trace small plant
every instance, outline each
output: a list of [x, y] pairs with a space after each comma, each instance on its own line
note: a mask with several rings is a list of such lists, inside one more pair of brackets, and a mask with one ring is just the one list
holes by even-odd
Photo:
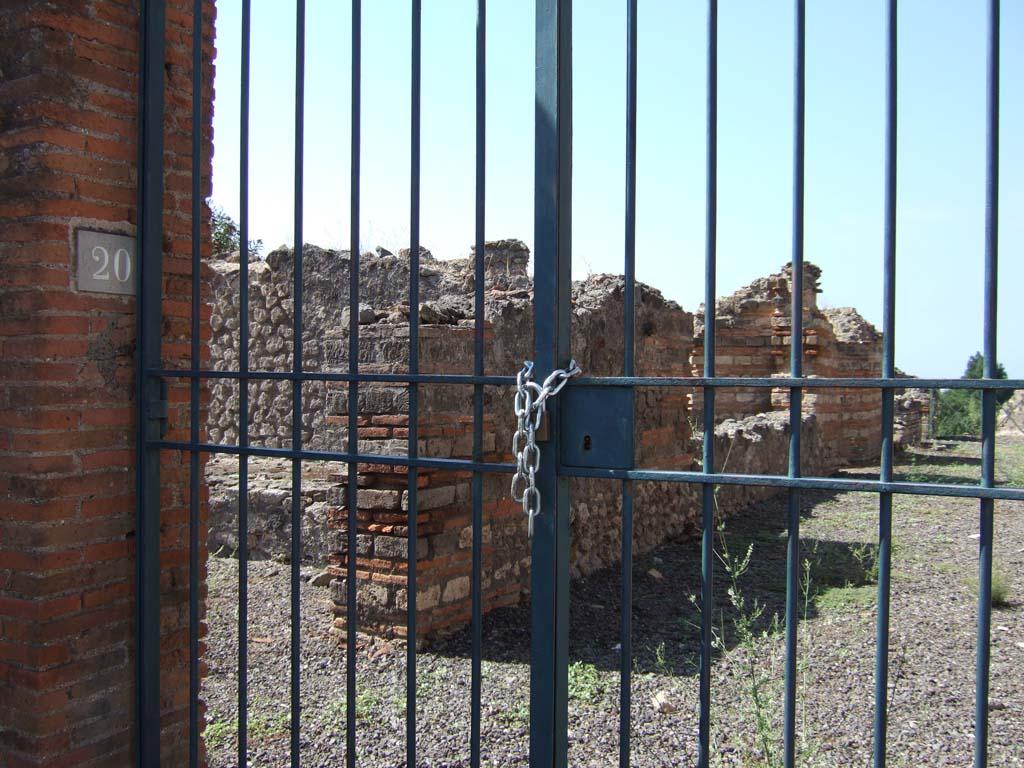
[[[994, 608], [1005, 608], [1011, 605], [1012, 580], [1009, 574], [1002, 570], [994, 568], [992, 572], [991, 583], [991, 606]], [[980, 584], [977, 577], [973, 577], [969, 580], [969, 584], [975, 596], [979, 596]]]
[[529, 724], [530, 716], [529, 704], [525, 702], [521, 702], [513, 708], [506, 709], [504, 708], [498, 710], [493, 713], [496, 719], [501, 722], [511, 725], [517, 725], [521, 726]]
[[[760, 648], [761, 642], [779, 631], [778, 615], [774, 616], [769, 629], [759, 628], [765, 606], [756, 598], [749, 602], [739, 582], [749, 569], [754, 549], [753, 543], [749, 544], [742, 558], [735, 557], [730, 550], [723, 520], [719, 519], [717, 528], [719, 544], [716, 555], [726, 574], [728, 581], [727, 593], [733, 610], [732, 627], [737, 644], [743, 650], [741, 663], [753, 721], [756, 742], [762, 763], [768, 766], [781, 765], [776, 745], [778, 740], [773, 715], [773, 708], [769, 691], [774, 675], [764, 662]], [[723, 653], [727, 650], [724, 612], [720, 617], [721, 626], [712, 630], [712, 646]], [[691, 604], [698, 605], [696, 595], [690, 595]]]
[[671, 676], [673, 673], [673, 667], [668, 657], [664, 641], [661, 641], [655, 649], [655, 668], [658, 673], [665, 676]]
[[238, 729], [238, 720], [237, 717], [231, 720], [212, 720], [207, 723], [204, 733], [204, 739], [206, 744], [211, 748], [218, 748], [226, 745], [236, 738]]
[[918, 465], [918, 455], [915, 453], [911, 453], [909, 462], [910, 466], [903, 474], [907, 482], [916, 483], [923, 483], [929, 480], [928, 474], [923, 471]]
[[[288, 730], [291, 722], [289, 713], [285, 712], [272, 713], [263, 708], [259, 699], [254, 697], [250, 704], [246, 730], [247, 738], [254, 742], [277, 735]], [[229, 720], [212, 720], [208, 723], [204, 732], [204, 739], [207, 745], [212, 748], [224, 747], [237, 739], [239, 728], [239, 720], [237, 716]]]
[[570, 663], [568, 670], [568, 694], [570, 698], [590, 704], [595, 703], [603, 693], [605, 687], [601, 680], [599, 672], [594, 664], [581, 661]]
[[[364, 721], [380, 703], [379, 699], [373, 692], [364, 690], [357, 694], [355, 706], [356, 718]], [[327, 713], [331, 719], [337, 722], [343, 722], [347, 717], [347, 696], [343, 695], [339, 698], [332, 700], [326, 708]]]
[[[879, 560], [880, 550], [877, 544], [871, 543], [869, 544], [856, 544], [851, 546], [850, 551], [857, 563], [861, 572], [861, 584], [877, 584], [879, 573]], [[858, 586], [853, 583], [846, 586]]]
[[[749, 543], [742, 557], [737, 557], [730, 549], [724, 522], [719, 518], [717, 529], [719, 543], [715, 553], [727, 577], [727, 593], [732, 610], [731, 625], [732, 636], [740, 652], [737, 656], [748, 699], [748, 713], [751, 720], [754, 743], [744, 758], [744, 765], [758, 765], [779, 768], [783, 765], [781, 723], [782, 680], [770, 643], [781, 634], [784, 627], [777, 612], [767, 619], [764, 604], [757, 598], [749, 598], [741, 582], [750, 569], [754, 553], [754, 543]], [[798, 582], [804, 622], [801, 632], [805, 648], [798, 658], [798, 672], [806, 688], [808, 671], [813, 667], [814, 637], [806, 627], [811, 604], [818, 594], [812, 583], [812, 571], [821, 564], [816, 546], [803, 562]], [[725, 611], [720, 611], [718, 626], [712, 626], [712, 646], [723, 653], [727, 651], [725, 619]], [[818, 749], [806, 736], [806, 727], [798, 749], [802, 760], [813, 761]], [[690, 595], [690, 601], [699, 614], [700, 606], [696, 595]], [[692, 619], [683, 619], [688, 626], [699, 627]], [[801, 705], [801, 716], [806, 725], [806, 709]]]
[[344, 694], [341, 698], [331, 700], [326, 707], [326, 713], [331, 720], [336, 723], [344, 723], [347, 713], [347, 700]]
[[290, 729], [290, 715], [285, 712], [270, 714], [264, 711], [250, 713], [248, 724], [248, 735], [251, 740], [256, 741], [277, 735]]
[[357, 694], [356, 703], [356, 717], [361, 720], [366, 719], [371, 713], [371, 711], [377, 708], [379, 704], [379, 698], [371, 691], [364, 690]]
[[418, 670], [417, 681], [417, 696], [426, 698], [434, 694], [439, 686], [449, 676], [450, 672], [446, 663], [440, 662], [429, 666], [425, 665]]

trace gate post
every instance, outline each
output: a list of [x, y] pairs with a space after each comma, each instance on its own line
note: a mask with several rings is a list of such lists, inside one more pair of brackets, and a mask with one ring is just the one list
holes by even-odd
[[[572, 96], [571, 0], [540, 0], [536, 7], [536, 71], [534, 297], [536, 375], [542, 382], [553, 369], [567, 367], [570, 353]], [[541, 514], [537, 517], [532, 545], [532, 604], [530, 765], [535, 768], [567, 765], [567, 700], [569, 557], [569, 496], [567, 479], [558, 475], [559, 418], [557, 402], [549, 401], [550, 440], [540, 444], [541, 469], [537, 483], [542, 499]]]
[[136, 403], [138, 410], [136, 429], [137, 474], [136, 643], [136, 700], [138, 732], [138, 764], [146, 766], [160, 766], [160, 452], [147, 446], [147, 440], [160, 440], [159, 424], [154, 425], [152, 409], [160, 400], [160, 382], [148, 372], [159, 367], [161, 359], [162, 262], [163, 234], [163, 143], [166, 0], [148, 0], [142, 4], [139, 28], [140, 44], [138, 155], [138, 287], [136, 322]]

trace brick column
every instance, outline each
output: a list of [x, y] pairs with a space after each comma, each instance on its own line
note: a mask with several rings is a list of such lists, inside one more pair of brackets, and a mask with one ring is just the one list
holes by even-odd
[[[134, 764], [135, 404], [134, 400], [135, 300], [130, 296], [78, 291], [73, 251], [77, 229], [136, 235], [139, 3], [134, 0], [5, 0], [0, 6], [0, 365], [0, 766], [125, 766]], [[190, 263], [191, 2], [169, 0], [166, 64], [168, 94], [165, 166], [165, 365], [187, 365]], [[187, 704], [187, 539], [188, 455], [165, 455], [162, 557], [164, 764], [182, 766], [187, 739], [183, 731]], [[212, 66], [206, 70], [204, 193], [208, 195]], [[206, 63], [213, 59], [212, 2], [207, 3]], [[188, 388], [172, 390], [172, 407], [187, 412]]]
[[[414, 546], [417, 558], [417, 626], [419, 639], [461, 628], [471, 619], [472, 472], [422, 468], [418, 475], [417, 512], [418, 534], [415, 545], [410, 544], [408, 474], [404, 466], [360, 465], [357, 498], [357, 583], [358, 625], [362, 630], [407, 637], [408, 551]], [[487, 484], [482, 510], [483, 610], [516, 603], [520, 599], [523, 551], [509, 546], [494, 546], [493, 528], [521, 527], [521, 508], [497, 492], [508, 487], [504, 476]], [[419, 451], [422, 457], [469, 459], [472, 454], [472, 387], [452, 385], [424, 385], [420, 386]], [[363, 384], [359, 391], [359, 448], [362, 453], [406, 455], [409, 435], [409, 397], [406, 385]], [[345, 477], [339, 476], [340, 485], [329, 498], [329, 571], [336, 577], [332, 584], [337, 630], [346, 628], [348, 499]], [[419, 328], [422, 358], [436, 362], [424, 364], [423, 373], [472, 369], [472, 326], [424, 325]], [[362, 326], [360, 337], [369, 360], [360, 364], [364, 372], [389, 372], [402, 367], [408, 359], [409, 326], [383, 323]], [[346, 388], [332, 386], [336, 394], [329, 398], [327, 428], [342, 434], [347, 423]], [[493, 410], [485, 409], [483, 428], [484, 461], [498, 461]], [[329, 357], [345, 360], [348, 340], [343, 331], [336, 340], [328, 340]], [[348, 441], [341, 437], [339, 444], [345, 449]], [[492, 331], [488, 324], [486, 334], [489, 341]]]

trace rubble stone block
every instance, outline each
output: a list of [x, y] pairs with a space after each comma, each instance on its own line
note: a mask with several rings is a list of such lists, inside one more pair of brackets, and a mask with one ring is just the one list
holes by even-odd
[[361, 489], [357, 490], [357, 502], [359, 509], [374, 510], [386, 510], [399, 509], [402, 496], [402, 492], [397, 490]]
[[[456, 486], [443, 486], [435, 488], [418, 489], [417, 494], [417, 503], [418, 511], [423, 512], [450, 506], [456, 502]], [[401, 502], [401, 508], [404, 512], [409, 510], [409, 496], [408, 491], [403, 491]]]
[[471, 583], [469, 576], [459, 576], [449, 581], [444, 587], [443, 600], [444, 603], [451, 603], [463, 600], [469, 596]]
[[[374, 536], [374, 553], [376, 557], [408, 560], [408, 538], [397, 536]], [[418, 560], [426, 559], [429, 549], [427, 538], [421, 537], [417, 539], [416, 555]]]

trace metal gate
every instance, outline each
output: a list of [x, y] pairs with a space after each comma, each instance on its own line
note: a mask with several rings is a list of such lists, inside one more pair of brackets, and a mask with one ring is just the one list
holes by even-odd
[[[764, 485], [788, 490], [786, 644], [784, 715], [785, 765], [794, 765], [800, 493], [805, 489], [866, 491], [879, 494], [879, 535], [874, 765], [885, 765], [892, 494], [961, 496], [980, 500], [975, 766], [986, 766], [994, 499], [1024, 499], [1024, 490], [994, 487], [995, 393], [1024, 387], [1023, 381], [996, 379], [999, 0], [988, 2], [988, 120], [984, 344], [985, 380], [918, 380], [919, 387], [981, 388], [983, 393], [982, 483], [976, 486], [893, 482], [894, 367], [896, 265], [896, 0], [887, 0], [884, 269], [879, 282], [884, 298], [882, 376], [873, 379], [813, 379], [813, 387], [868, 388], [882, 391], [882, 463], [879, 481], [801, 476], [802, 344], [792, 344], [789, 378], [728, 378], [715, 376], [716, 174], [717, 174], [717, 0], [707, 0], [707, 163], [705, 305], [708, 313], [703, 378], [652, 378], [635, 376], [634, 335], [634, 240], [636, 214], [637, 0], [627, 0], [624, 376], [575, 378], [563, 392], [547, 399], [548, 438], [529, 450], [540, 450], [536, 487], [524, 492], [524, 510], [533, 510], [530, 765], [565, 766], [567, 761], [568, 616], [569, 616], [569, 478], [594, 477], [620, 481], [623, 501], [621, 651], [620, 766], [630, 762], [631, 635], [633, 485], [637, 480], [699, 484], [703, 488], [699, 764], [708, 766], [711, 708], [712, 522], [715, 484]], [[294, 341], [291, 373], [250, 370], [247, 323], [241, 323], [241, 361], [237, 372], [200, 370], [201, 117], [210, 106], [202, 101], [202, 0], [195, 0], [192, 215], [192, 366], [189, 371], [160, 368], [165, 3], [159, 0], [142, 3], [143, 75], [141, 79], [139, 250], [143, 256], [139, 291], [138, 670], [139, 765], [156, 766], [160, 762], [160, 452], [165, 449], [189, 452], [191, 473], [190, 752], [193, 767], [199, 762], [198, 607], [200, 454], [214, 452], [238, 456], [240, 487], [238, 764], [246, 764], [246, 488], [250, 456], [272, 456], [292, 461], [291, 764], [298, 767], [301, 729], [298, 600], [302, 461], [334, 460], [348, 463], [348, 551], [356, 552], [356, 463], [375, 462], [409, 467], [409, 509], [416, 510], [417, 470], [436, 467], [472, 472], [473, 480], [471, 765], [480, 765], [482, 472], [515, 472], [517, 466], [483, 462], [483, 389], [485, 385], [516, 385], [513, 371], [484, 374], [483, 343], [486, 0], [479, 0], [476, 38], [476, 264], [475, 264], [475, 354], [473, 375], [421, 374], [417, 344], [410, 344], [409, 374], [368, 374], [360, 371], [358, 312], [350, 312], [348, 372], [327, 375], [304, 371], [302, 342], [304, 0], [296, 0]], [[536, 0], [535, 379], [570, 367], [572, 4], [570, 0]], [[589, 461], [571, 463], [564, 460], [583, 428], [566, 401], [575, 396], [583, 408], [630, 409], [635, 387], [704, 387], [703, 471], [640, 470], [633, 466], [631, 451], [624, 465], [611, 468], [599, 447]], [[302, 383], [327, 380], [349, 383], [348, 434], [354, 438], [357, 426], [359, 386], [369, 381], [408, 384], [411, 417], [407, 457], [361, 454], [355, 439], [344, 452], [312, 451], [302, 445]], [[789, 473], [786, 477], [714, 473], [715, 390], [728, 387], [787, 387], [790, 393]], [[473, 459], [463, 460], [419, 457], [416, 421], [420, 385], [448, 382], [473, 386]], [[802, 338], [805, 0], [795, 0], [792, 338]], [[246, 429], [247, 383], [273, 378], [291, 383], [293, 409], [291, 449], [250, 447]], [[420, 0], [411, 0], [410, 338], [417, 338], [419, 312]], [[351, 307], [359, 306], [361, 0], [352, 0]], [[242, 420], [238, 446], [200, 443], [200, 382], [221, 378], [239, 382]], [[348, 558], [346, 765], [356, 765], [357, 691], [355, 557]], [[191, 436], [188, 441], [168, 441], [160, 433], [163, 381], [187, 380], [191, 394]], [[249, 0], [243, 0], [241, 263], [248, 264], [248, 151]], [[406, 763], [416, 766], [416, 643], [407, 643]], [[408, 625], [410, 636], [416, 636], [416, 554], [409, 555]], [[247, 269], [241, 269], [241, 318], [247, 318]], [[416, 540], [416, 514], [409, 514], [410, 540]]]

